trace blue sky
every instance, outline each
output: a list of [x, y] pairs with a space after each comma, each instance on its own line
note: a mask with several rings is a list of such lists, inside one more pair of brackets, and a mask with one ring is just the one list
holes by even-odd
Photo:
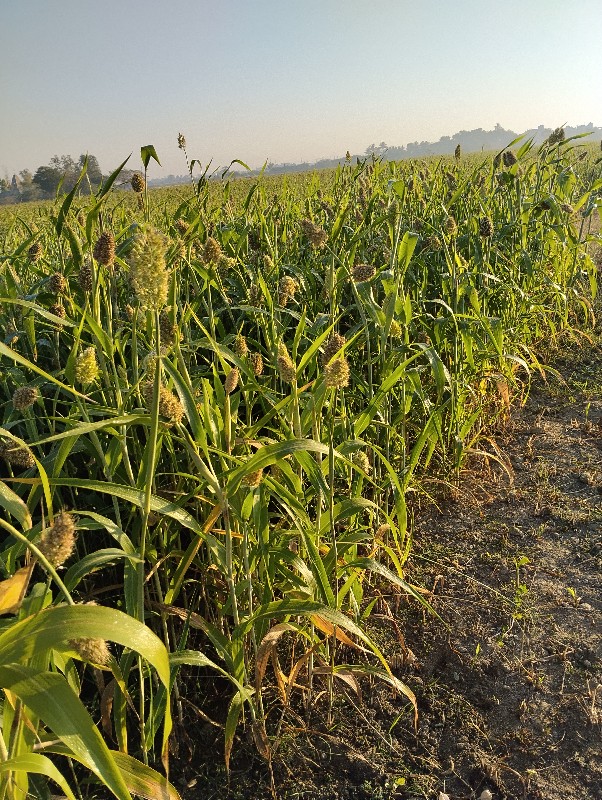
[[237, 157], [256, 167], [266, 159], [276, 162], [308, 160], [361, 152], [372, 142], [398, 145], [417, 140], [434, 140], [462, 129], [491, 128], [497, 123], [519, 132], [538, 125], [602, 123], [602, 0], [266, 0], [0, 0], [0, 176], [45, 164], [55, 154], [95, 153], [104, 171], [112, 169], [132, 151], [131, 166], [138, 167], [139, 146], [154, 143], [164, 168], [152, 168], [155, 176], [186, 173], [186, 166], [176, 143], [179, 130], [186, 135], [190, 157], [223, 165]]

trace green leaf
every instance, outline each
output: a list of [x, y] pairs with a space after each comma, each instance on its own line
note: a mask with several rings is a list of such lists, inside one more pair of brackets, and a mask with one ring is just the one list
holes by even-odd
[[[29, 446], [45, 444], [50, 442], [84, 435], [88, 433], [107, 428], [122, 425], [128, 426], [137, 423], [148, 423], [149, 417], [146, 415], [133, 414], [119, 417], [107, 418], [95, 423], [77, 423], [70, 429], [38, 441]], [[117, 431], [113, 431], [114, 435], [119, 435]]]
[[225, 763], [226, 769], [229, 773], [229, 765], [235, 734], [239, 719], [243, 709], [244, 702], [239, 692], [231, 700], [227, 716], [225, 728]]
[[130, 792], [135, 796], [145, 798], [145, 800], [180, 800], [180, 795], [172, 784], [161, 774], [129, 755], [118, 751], [111, 751], [114, 760]]
[[[170, 502], [151, 494], [151, 510], [171, 518], [184, 527], [193, 531], [202, 538], [215, 553], [220, 564], [223, 559], [224, 546], [210, 534], [206, 534], [202, 527], [194, 517], [175, 503]], [[144, 491], [132, 488], [124, 485], [107, 482], [83, 479], [54, 478], [53, 485], [75, 487], [107, 494], [120, 498], [140, 508], [144, 508]]]
[[103, 205], [105, 196], [131, 156], [131, 153], [114, 172], [103, 183], [96, 197], [97, 201], [90, 211], [86, 214], [86, 237], [89, 243], [92, 241], [93, 226], [97, 219], [102, 205]]
[[[71, 395], [85, 399], [89, 399], [87, 397], [71, 387], [63, 383], [50, 374], [46, 372], [39, 367], [10, 348], [0, 341], [0, 355], [21, 365], [41, 376], [66, 391]], [[56, 318], [58, 321], [63, 322], [60, 318]]]
[[[6, 664], [0, 657], [0, 686], [11, 691], [46, 724], [59, 739], [91, 770], [97, 775], [119, 800], [131, 800], [131, 796], [110, 752], [83, 704], [75, 694], [62, 675], [33, 669], [19, 664]], [[43, 612], [38, 616], [42, 617], [48, 612]]]
[[[170, 684], [170, 670], [167, 650], [159, 638], [146, 626], [134, 618], [115, 609], [89, 605], [73, 606], [57, 606], [46, 609], [36, 615], [21, 620], [0, 634], [0, 664], [21, 661], [29, 661], [34, 655], [52, 650], [73, 651], [71, 640], [78, 638], [98, 638], [113, 641], [139, 653], [156, 671], [167, 692]], [[163, 746], [166, 747], [171, 725], [168, 697], [165, 718]]]
[[96, 571], [106, 564], [111, 564], [120, 559], [128, 558], [133, 563], [142, 563], [143, 560], [134, 555], [126, 553], [122, 550], [115, 548], [107, 548], [90, 553], [78, 561], [68, 570], [63, 579], [64, 582], [69, 591], [73, 590], [86, 575]]
[[338, 213], [332, 227], [330, 237], [332, 242], [336, 241], [343, 227], [344, 222], [349, 209], [349, 198], [347, 197], [343, 199], [340, 205]]
[[19, 496], [8, 487], [4, 482], [0, 481], [0, 505], [19, 522], [23, 530], [29, 530], [32, 526], [32, 521], [28, 507]]
[[353, 424], [354, 435], [357, 439], [368, 426], [378, 411], [381, 404], [392, 388], [398, 381], [402, 379], [407, 368], [412, 361], [416, 360], [421, 353], [416, 353], [397, 366], [383, 381], [366, 409], [357, 416]]
[[34, 655], [51, 650], [72, 650], [69, 642], [75, 638], [100, 638], [112, 641], [134, 650], [144, 657], [156, 670], [159, 677], [165, 686], [169, 687], [169, 664], [167, 652], [161, 640], [144, 624], [118, 610], [101, 606], [83, 605], [73, 606], [61, 605], [46, 609], [34, 616], [28, 617], [15, 623], [8, 629], [0, 633], [0, 664], [31, 660]]
[[11, 304], [30, 309], [40, 316], [62, 326], [73, 327], [74, 323], [66, 319], [57, 316], [33, 302], [15, 298], [2, 297], [0, 300], [0, 304]]
[[[243, 478], [248, 474], [273, 464], [291, 454], [301, 451], [317, 452], [326, 455], [330, 451], [327, 446], [310, 439], [292, 439], [263, 447], [241, 466], [234, 470], [228, 477], [227, 492], [232, 493], [238, 489]], [[336, 457], [343, 457], [337, 453]]]
[[67, 216], [73, 200], [79, 188], [79, 186], [87, 170], [88, 162], [88, 157], [86, 154], [82, 169], [74, 187], [65, 198], [62, 204], [58, 214], [55, 227], [58, 236], [61, 236], [65, 218]]
[[7, 772], [24, 772], [30, 774], [40, 774], [53, 781], [59, 786], [69, 800], [75, 800], [75, 797], [70, 788], [66, 780], [54, 764], [45, 755], [34, 753], [27, 753], [10, 758], [6, 761], [0, 762], [0, 773]]
[[160, 166], [160, 162], [154, 146], [152, 145], [146, 145], [141, 148], [141, 156], [142, 162], [146, 170], [151, 158], [154, 159]]
[[251, 171], [251, 169], [246, 163], [239, 159], [233, 159], [230, 163], [228, 167], [224, 170], [221, 176], [222, 180], [229, 171], [233, 164], [238, 164], [243, 167], [248, 171]]

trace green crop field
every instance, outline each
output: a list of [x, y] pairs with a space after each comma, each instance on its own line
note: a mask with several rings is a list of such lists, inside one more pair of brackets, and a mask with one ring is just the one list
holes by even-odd
[[[0, 396], [1, 410], [0, 681], [5, 692], [0, 737], [0, 800], [46, 796], [40, 787], [50, 778], [69, 799], [75, 796], [66, 756], [94, 774], [117, 798], [179, 796], [164, 776], [173, 721], [181, 720], [189, 684], [180, 674], [191, 667], [213, 677], [194, 690], [195, 704], [219, 691], [224, 701], [222, 757], [228, 767], [237, 731], [248, 728], [262, 757], [269, 760], [278, 714], [288, 714], [292, 696], [306, 708], [317, 698], [332, 704], [337, 681], [354, 690], [365, 676], [391, 684], [411, 719], [417, 710], [413, 690], [396, 676], [370, 632], [370, 617], [386, 584], [432, 613], [421, 587], [409, 583], [403, 570], [412, 548], [412, 513], [433, 494], [455, 488], [464, 468], [480, 458], [508, 468], [495, 434], [522, 400], [554, 343], [591, 326], [599, 270], [594, 251], [602, 206], [601, 153], [579, 140], [549, 142], [540, 148], [520, 139], [499, 155], [396, 163], [371, 159], [327, 172], [274, 178], [192, 178], [190, 186], [148, 191], [141, 171], [129, 192], [113, 191], [114, 173], [92, 197], [73, 192], [57, 201], [0, 207]], [[100, 694], [83, 680], [93, 664]], [[154, 151], [142, 148], [145, 169]]]

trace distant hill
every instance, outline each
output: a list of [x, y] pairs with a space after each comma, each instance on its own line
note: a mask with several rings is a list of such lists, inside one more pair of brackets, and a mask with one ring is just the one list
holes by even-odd
[[[463, 154], [485, 151], [500, 151], [520, 135], [534, 139], [535, 144], [542, 144], [550, 135], [553, 129], [542, 126], [523, 132], [516, 132], [496, 124], [492, 130], [476, 129], [468, 131], [462, 130], [450, 136], [443, 136], [437, 142], [417, 141], [399, 146], [391, 146], [382, 141], [379, 145], [372, 144], [361, 154], [351, 155], [352, 161], [369, 156], [373, 153], [386, 160], [399, 160], [432, 156], [453, 155], [458, 144]], [[274, 175], [334, 168], [345, 162], [345, 155], [338, 158], [323, 159], [313, 162], [289, 163], [268, 163], [263, 174]], [[583, 142], [593, 142], [602, 139], [602, 128], [590, 123], [574, 127], [566, 125], [564, 129], [567, 138], [581, 134], [590, 134]], [[159, 187], [187, 183], [190, 179], [189, 175], [171, 176], [149, 180], [149, 186]], [[261, 170], [253, 170], [249, 172], [232, 172], [239, 177], [257, 175]]]
[[[469, 131], [460, 131], [451, 136], [443, 136], [437, 142], [418, 141], [399, 146], [390, 146], [383, 142], [378, 145], [371, 144], [362, 155], [352, 155], [352, 160], [369, 156], [373, 153], [387, 160], [396, 160], [442, 155], [452, 155], [459, 144], [463, 154], [485, 151], [499, 151], [506, 147], [511, 141], [524, 134], [527, 138], [532, 137], [537, 145], [543, 143], [553, 131], [541, 125], [537, 128], [522, 132], [505, 129], [497, 123], [493, 130], [486, 131], [481, 128]], [[345, 162], [345, 156], [332, 159], [322, 159], [315, 162], [268, 164], [264, 173], [269, 175], [333, 168]], [[583, 142], [593, 142], [602, 138], [602, 127], [596, 127], [591, 123], [574, 127], [564, 126], [566, 138], [580, 134], [590, 134]], [[251, 174], [256, 174], [260, 171], [256, 170]]]

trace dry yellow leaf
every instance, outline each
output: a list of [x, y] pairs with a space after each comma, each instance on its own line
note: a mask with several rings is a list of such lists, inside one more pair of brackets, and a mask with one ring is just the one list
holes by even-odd
[[0, 615], [16, 613], [19, 609], [25, 592], [31, 569], [30, 567], [23, 567], [16, 572], [12, 577], [0, 582]]
[[365, 648], [358, 645], [339, 627], [334, 625], [319, 615], [310, 615], [310, 618], [315, 627], [328, 636], [336, 635], [336, 637], [341, 643], [359, 651], [366, 652]]

